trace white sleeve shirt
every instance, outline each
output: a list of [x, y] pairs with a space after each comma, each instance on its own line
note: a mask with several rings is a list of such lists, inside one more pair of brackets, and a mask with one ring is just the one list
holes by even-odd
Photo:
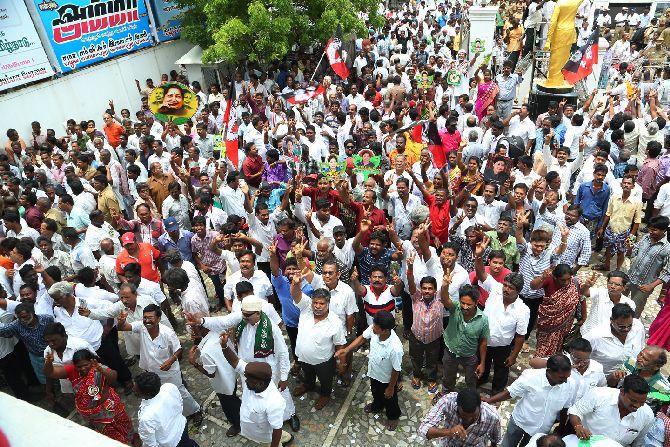
[[516, 425], [523, 429], [529, 436], [540, 432], [548, 433], [553, 425], [560, 411], [570, 405], [574, 393], [575, 381], [552, 386], [548, 381], [545, 369], [524, 370], [521, 375], [507, 388], [512, 398], [519, 398], [512, 412], [512, 417]]
[[311, 306], [311, 299], [303, 294], [301, 301], [296, 306], [300, 309], [301, 313], [299, 321], [296, 345], [296, 355], [300, 361], [313, 365], [317, 365], [328, 361], [332, 358], [335, 351], [335, 345], [346, 345], [346, 340], [344, 324], [334, 313], [329, 313], [326, 318], [320, 321], [315, 321]]
[[509, 346], [516, 335], [526, 335], [530, 314], [530, 309], [518, 298], [512, 303], [505, 308], [503, 301], [503, 285], [497, 281], [489, 274], [484, 282], [479, 282], [483, 289], [490, 293], [483, 313], [488, 317], [490, 335], [488, 345], [492, 347], [503, 346]]
[[568, 413], [579, 417], [583, 425], [594, 435], [603, 435], [625, 446], [640, 447], [644, 445], [644, 437], [654, 421], [654, 413], [647, 404], [643, 404], [640, 408], [620, 419], [618, 404], [619, 395], [623, 391], [617, 388], [599, 387], [590, 389], [581, 399], [569, 408]]
[[138, 432], [144, 447], [174, 447], [179, 443], [186, 424], [186, 418], [182, 415], [183, 407], [182, 398], [177, 387], [170, 383], [166, 383], [161, 386], [159, 393], [151, 399], [143, 399], [138, 409]]
[[594, 329], [589, 335], [585, 337], [591, 343], [593, 351], [590, 357], [602, 364], [604, 372], [607, 375], [617, 369], [627, 358], [631, 357], [635, 358], [645, 346], [645, 330], [643, 325], [638, 319], [634, 319], [632, 327], [626, 338], [625, 343], [621, 343], [619, 339], [612, 335], [609, 322]]

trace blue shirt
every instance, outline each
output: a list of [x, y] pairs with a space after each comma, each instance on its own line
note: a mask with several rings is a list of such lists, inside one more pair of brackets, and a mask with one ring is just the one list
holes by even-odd
[[596, 220], [601, 221], [607, 209], [609, 199], [611, 192], [610, 187], [604, 182], [601, 189], [597, 191], [592, 187], [593, 181], [590, 181], [580, 184], [574, 203], [580, 205], [582, 209], [582, 216], [588, 220]]
[[28, 351], [32, 354], [42, 357], [47, 346], [47, 342], [44, 338], [44, 332], [47, 326], [54, 323], [54, 317], [47, 315], [35, 315], [38, 324], [34, 327], [25, 326], [16, 319], [5, 326], [0, 328], [0, 337], [5, 337], [7, 338], [15, 336], [19, 338], [25, 345]]
[[[284, 275], [275, 276], [271, 274], [271, 282], [274, 288], [282, 306], [282, 319], [287, 327], [297, 328], [300, 315], [300, 311], [296, 306], [291, 295], [290, 287], [290, 283], [287, 277]], [[304, 280], [303, 279], [302, 290], [304, 294], [311, 297], [314, 290], [311, 284]]]
[[395, 250], [388, 248], [381, 253], [379, 257], [374, 257], [371, 253], [368, 247], [364, 247], [358, 258], [359, 280], [362, 285], [370, 285], [370, 278], [372, 267], [380, 267], [388, 272], [391, 262], [391, 256]]
[[[66, 222], [67, 226], [72, 227], [78, 230], [87, 227], [91, 224], [89, 216], [85, 211], [75, 205], [70, 212], [66, 216]], [[79, 236], [83, 239], [84, 233]]]
[[175, 242], [167, 232], [160, 235], [157, 241], [157, 247], [163, 254], [171, 249], [175, 249], [179, 251], [183, 260], [193, 262], [193, 256], [191, 246], [191, 240], [193, 236], [192, 232], [185, 230], [180, 230], [178, 242]]

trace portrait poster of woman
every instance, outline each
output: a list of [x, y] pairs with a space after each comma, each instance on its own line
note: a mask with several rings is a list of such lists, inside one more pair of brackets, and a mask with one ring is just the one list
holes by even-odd
[[198, 100], [196, 94], [187, 86], [183, 84], [174, 82], [170, 82], [155, 88], [151, 92], [149, 96], [149, 109], [159, 121], [166, 122], [172, 122], [178, 125], [182, 124], [189, 120], [195, 113], [198, 107]]

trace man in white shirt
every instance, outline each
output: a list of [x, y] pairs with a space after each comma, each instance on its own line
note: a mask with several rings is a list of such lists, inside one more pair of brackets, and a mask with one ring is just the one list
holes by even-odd
[[240, 427], [242, 436], [258, 443], [275, 447], [289, 445], [293, 440], [293, 436], [287, 432], [282, 430], [284, 413], [286, 404], [273, 380], [273, 371], [269, 364], [257, 361], [249, 362], [239, 359], [236, 353], [232, 350], [228, 340], [228, 334], [224, 331], [220, 337], [219, 342], [226, 360], [241, 377], [244, 384], [241, 401], [240, 414]]
[[295, 208], [296, 217], [303, 222], [307, 223], [310, 249], [315, 253], [317, 250], [317, 245], [320, 239], [325, 237], [333, 239], [333, 228], [344, 225], [341, 220], [330, 213], [331, 204], [329, 199], [321, 198], [316, 200], [316, 211], [314, 214], [309, 207], [306, 211], [304, 203], [297, 204]]
[[226, 432], [226, 437], [233, 437], [240, 433], [240, 412], [241, 400], [236, 394], [236, 371], [225, 358], [221, 346], [218, 333], [209, 330], [201, 326], [192, 327], [194, 337], [201, 338], [200, 344], [191, 347], [188, 354], [189, 363], [198, 371], [208, 377], [211, 386], [217, 394], [222, 410], [231, 426]]
[[246, 200], [246, 197], [240, 186], [240, 180], [241, 182], [239, 171], [228, 172], [225, 180], [226, 185], [222, 186], [219, 193], [221, 201], [222, 208], [228, 216], [233, 215], [237, 216], [241, 218], [246, 218], [246, 213], [244, 205]]
[[174, 330], [160, 323], [162, 313], [158, 305], [150, 304], [144, 308], [141, 322], [137, 321], [130, 323], [126, 322], [127, 312], [122, 312], [118, 318], [118, 330], [140, 334], [140, 342], [139, 346], [140, 352], [139, 367], [144, 370], [156, 373], [160, 378], [161, 383], [174, 385], [181, 396], [184, 406], [183, 411], [186, 417], [192, 417], [195, 424], [200, 425], [202, 417], [200, 406], [188, 391], [183, 384], [179, 362], [182, 352], [181, 344]]
[[645, 402], [650, 389], [647, 381], [635, 373], [625, 377], [622, 389], [603, 387], [592, 388], [577, 402], [569, 408], [568, 412], [570, 421], [579, 439], [588, 439], [593, 435], [602, 435], [619, 443], [623, 446], [632, 446], [636, 447], [645, 445], [645, 435], [654, 423], [654, 413]]
[[523, 289], [524, 281], [522, 274], [512, 272], [506, 276], [501, 284], [484, 270], [483, 254], [489, 243], [489, 238], [484, 235], [484, 240], [476, 245], [474, 255], [476, 276], [482, 288], [489, 293], [484, 310], [484, 315], [488, 318], [489, 330], [489, 337], [487, 341], [487, 352], [484, 372], [479, 379], [480, 384], [487, 383], [492, 364], [493, 366], [492, 395], [499, 393], [507, 386], [509, 375], [509, 370], [515, 362], [523, 346], [530, 316], [530, 309], [518, 298], [519, 292]]
[[138, 411], [138, 433], [144, 447], [199, 447], [197, 443], [189, 438], [186, 418], [182, 415], [183, 409], [183, 400], [177, 387], [171, 383], [165, 383], [161, 385], [161, 380], [157, 374], [152, 372], [143, 372], [134, 378], [134, 390], [137, 395], [142, 398]]
[[481, 217], [488, 227], [492, 229], [496, 227], [501, 214], [508, 207], [507, 203], [496, 199], [498, 188], [496, 184], [492, 183], [488, 183], [484, 185], [483, 196], [474, 196], [478, 203], [477, 209], [476, 211], [479, 217]]
[[586, 278], [586, 285], [591, 285], [584, 294], [586, 297], [590, 297], [591, 304], [587, 314], [586, 320], [580, 329], [581, 335], [587, 338], [594, 329], [608, 324], [611, 316], [612, 309], [616, 304], [621, 303], [628, 304], [634, 311], [636, 306], [632, 300], [623, 294], [628, 282], [628, 276], [624, 273], [620, 271], [612, 271], [607, 274], [607, 287], [592, 287], [597, 277], [594, 273], [588, 278]]
[[300, 144], [307, 146], [310, 159], [319, 162], [324, 161], [329, 154], [328, 145], [322, 137], [317, 138], [316, 129], [313, 125], [307, 125], [305, 129], [305, 136], [300, 138]]
[[593, 349], [592, 358], [602, 364], [605, 376], [614, 371], [629, 357], [636, 357], [645, 345], [645, 329], [640, 320], [634, 318], [634, 310], [627, 304], [620, 303], [613, 306], [609, 323], [593, 329], [586, 338], [590, 341]]
[[526, 148], [529, 149], [534, 142], [536, 137], [537, 131], [535, 124], [531, 118], [530, 120], [528, 105], [524, 103], [519, 110], [514, 110], [508, 119], [502, 122], [508, 126], [507, 133], [508, 136], [513, 136], [520, 137], [523, 141]]
[[294, 396], [298, 397], [315, 388], [317, 376], [320, 382], [319, 397], [313, 406], [317, 411], [322, 409], [329, 401], [331, 396], [333, 379], [335, 374], [336, 364], [334, 353], [346, 344], [344, 324], [336, 315], [329, 312], [330, 292], [325, 289], [316, 289], [310, 298], [303, 294], [301, 287], [302, 275], [294, 275], [291, 285], [291, 294], [296, 307], [301, 310], [296, 345], [296, 355], [301, 365], [305, 381], [294, 389]]
[[483, 401], [492, 404], [512, 398], [518, 399], [511, 416], [501, 447], [517, 447], [522, 440], [539, 433], [546, 433], [550, 431], [560, 411], [573, 404], [574, 389], [576, 385], [568, 380], [571, 374], [572, 364], [565, 355], [557, 354], [547, 359], [547, 369], [527, 369], [522, 372], [521, 376], [502, 392], [488, 398], [482, 398]]
[[[290, 364], [288, 348], [280, 329], [263, 311], [264, 300], [253, 296], [247, 296], [242, 300], [241, 312], [234, 312], [226, 316], [198, 318], [192, 315], [185, 314], [188, 322], [191, 326], [201, 325], [209, 330], [220, 333], [234, 327], [238, 328], [235, 333], [238, 354], [242, 360], [257, 361], [270, 364], [272, 373], [272, 380], [285, 404], [283, 408], [283, 422], [288, 420], [293, 431], [298, 431], [300, 427], [300, 421], [295, 412], [295, 406], [287, 385]], [[273, 344], [272, 349], [264, 348], [255, 342], [257, 333], [263, 337], [272, 337]], [[244, 422], [241, 426], [244, 434]]]
[[268, 302], [271, 298], [273, 294], [272, 286], [269, 279], [265, 273], [255, 268], [256, 254], [250, 251], [245, 251], [238, 256], [240, 270], [231, 274], [224, 286], [224, 291], [226, 306], [230, 312], [232, 309], [233, 303], [237, 297], [236, 290], [236, 285], [241, 281], [247, 281], [251, 283], [254, 291], [254, 295]]

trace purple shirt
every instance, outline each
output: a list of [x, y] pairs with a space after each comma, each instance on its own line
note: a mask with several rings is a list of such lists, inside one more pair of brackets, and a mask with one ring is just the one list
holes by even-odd
[[[262, 180], [269, 183], [274, 182], [286, 183], [289, 179], [289, 175], [288, 168], [286, 162], [280, 160], [271, 167], [268, 162], [265, 162], [265, 167], [264, 172], [262, 176]], [[274, 189], [277, 185], [270, 185]]]

